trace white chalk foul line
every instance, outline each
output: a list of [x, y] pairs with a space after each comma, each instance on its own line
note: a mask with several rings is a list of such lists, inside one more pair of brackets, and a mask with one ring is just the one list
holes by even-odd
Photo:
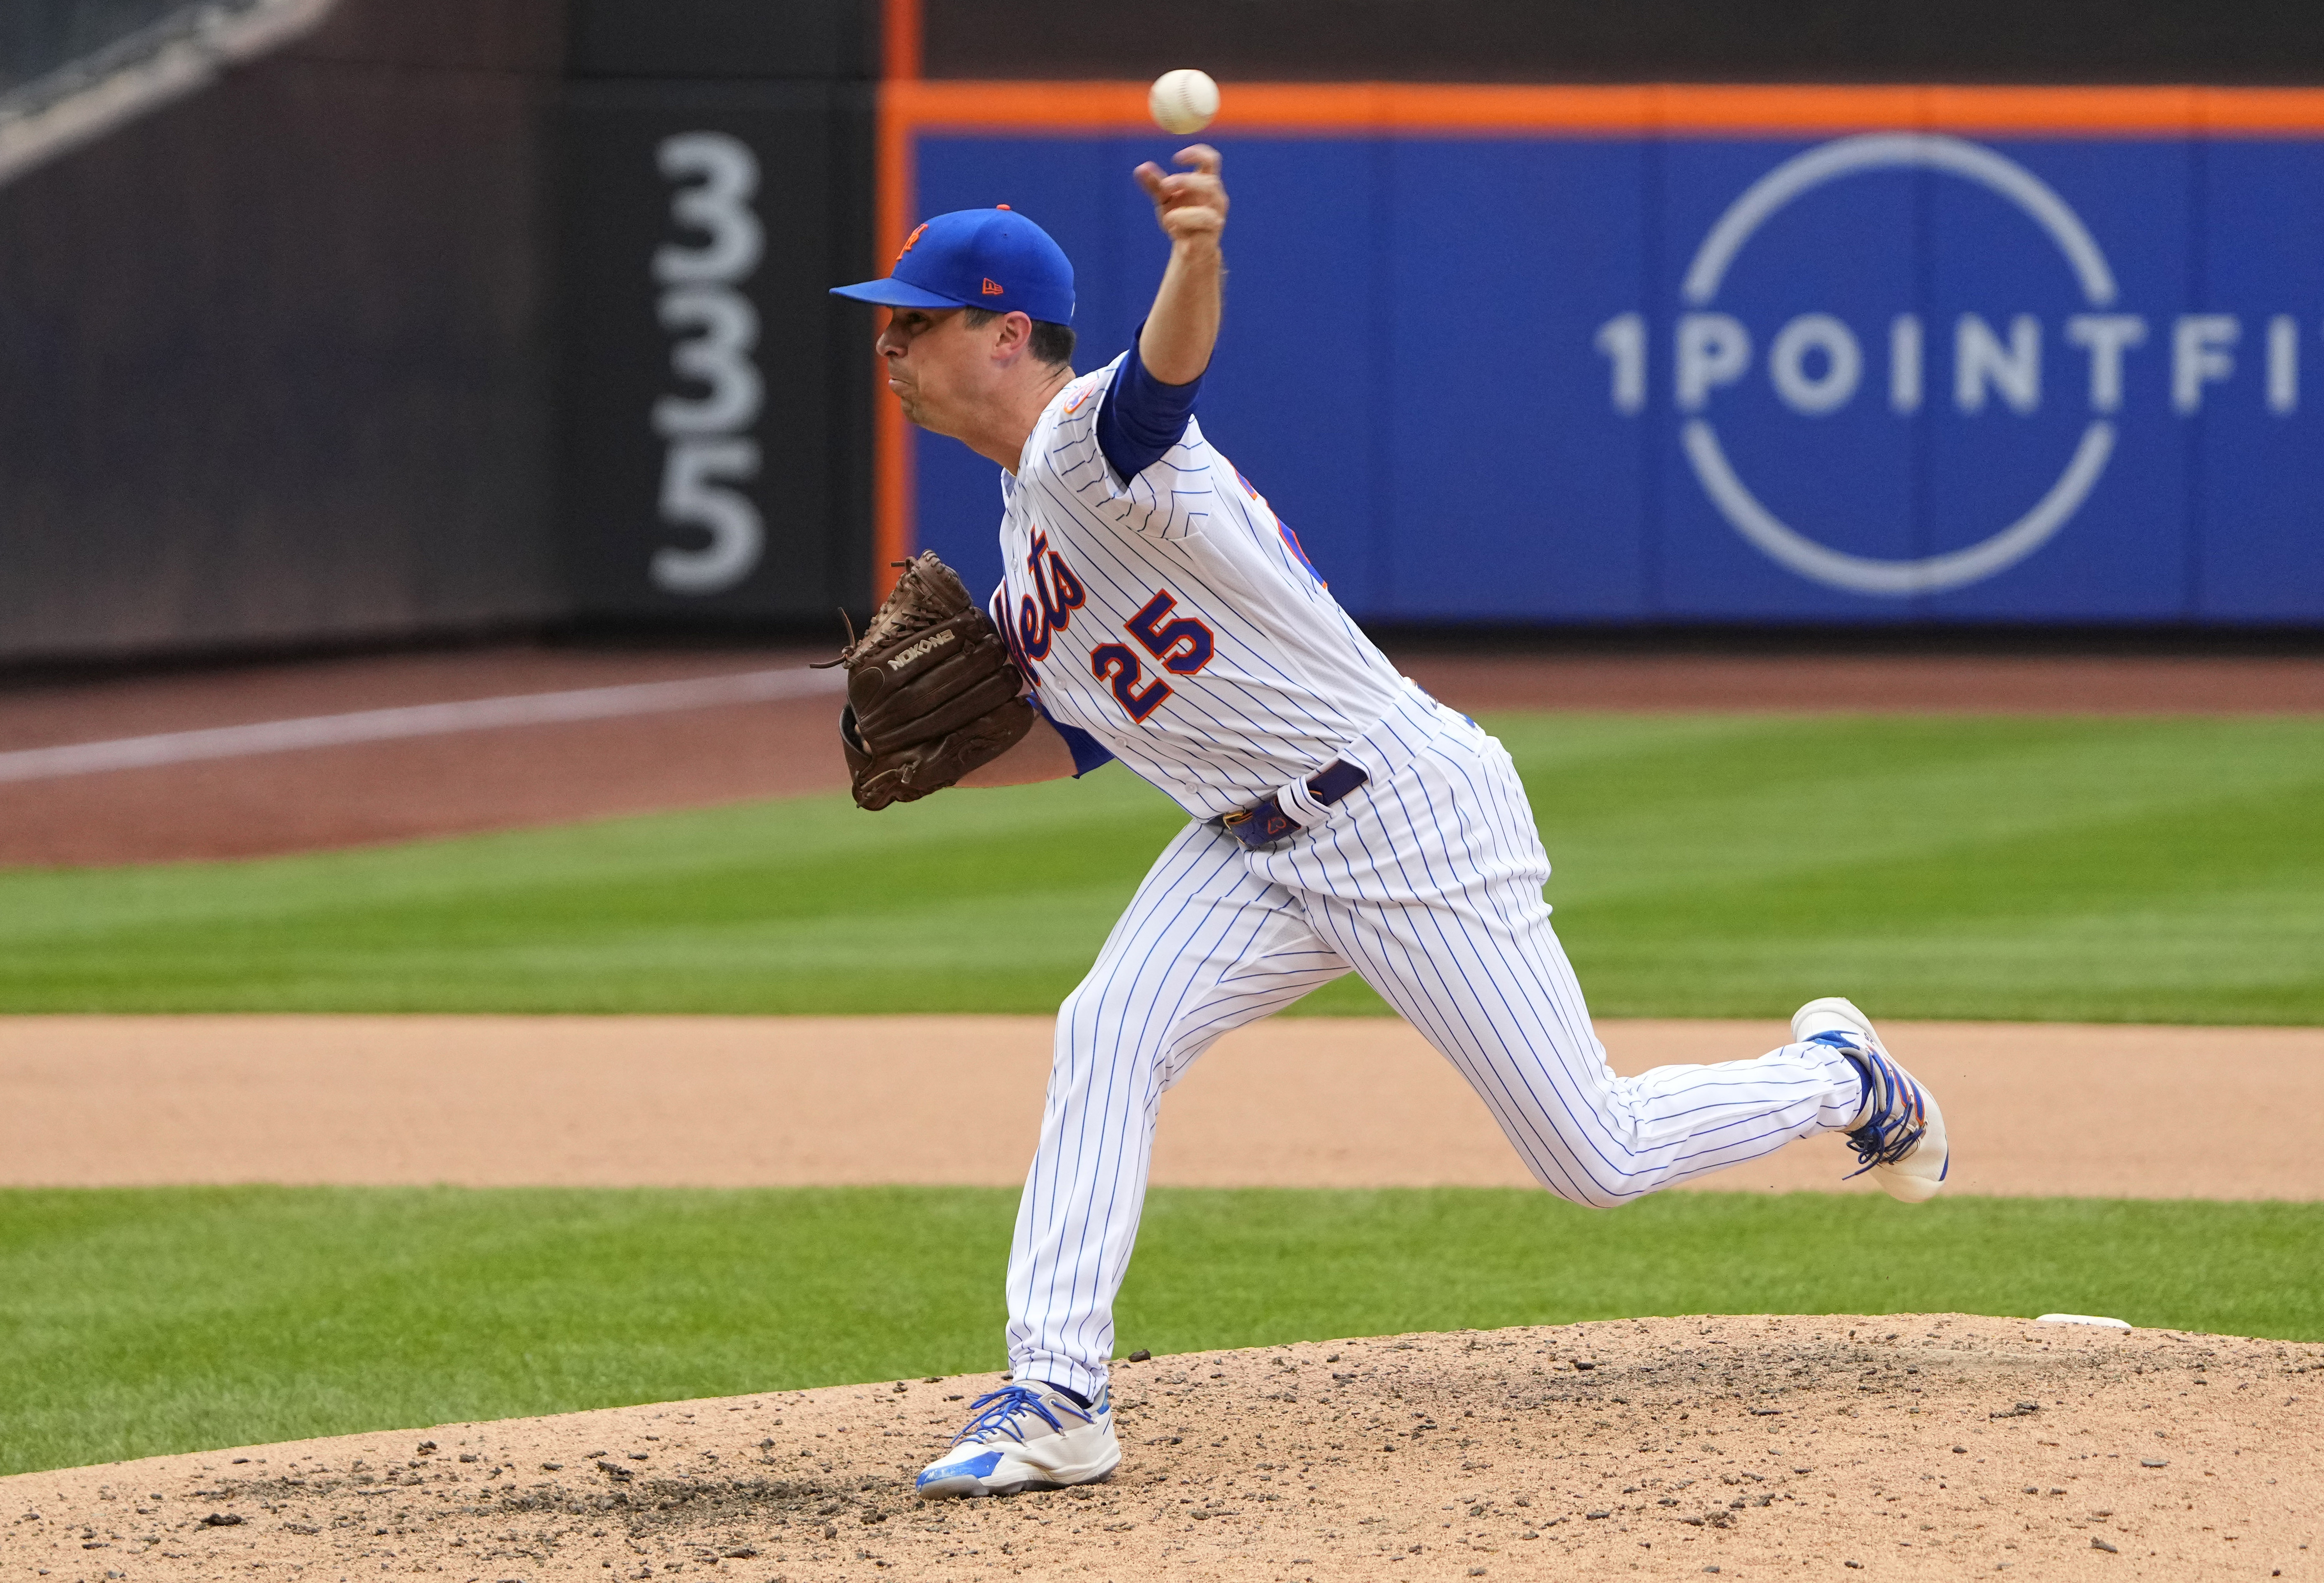
[[665, 682], [633, 684], [362, 711], [0, 752], [0, 782], [19, 782], [364, 742], [625, 716], [834, 694], [844, 690], [845, 672], [799, 667], [752, 671]]

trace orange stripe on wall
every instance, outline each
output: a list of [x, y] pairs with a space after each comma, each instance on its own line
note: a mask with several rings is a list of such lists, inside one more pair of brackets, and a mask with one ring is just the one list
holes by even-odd
[[[875, 606], [893, 586], [898, 575], [894, 563], [913, 554], [911, 493], [913, 475], [910, 428], [882, 375], [875, 377], [872, 599]], [[884, 271], [899, 253], [908, 229], [914, 198], [913, 128], [899, 92], [916, 85], [890, 82], [881, 86], [878, 106], [874, 258]]]
[[[884, 80], [878, 92], [875, 135], [874, 257], [883, 268], [900, 252], [913, 205], [912, 128], [902, 94], [917, 85], [922, 67], [922, 0], [884, 0], [881, 39]], [[874, 381], [872, 602], [875, 607], [892, 588], [899, 575], [893, 564], [912, 554], [912, 462], [910, 429], [882, 377]]]
[[916, 79], [922, 72], [922, 23], [920, 0], [885, 0], [881, 19], [882, 75], [889, 81]]
[[2193, 88], [2201, 130], [2214, 135], [2285, 136], [2311, 134], [2324, 131], [2324, 93], [2306, 88], [2258, 88], [2246, 89]]
[[[2183, 86], [2016, 87], [1931, 85], [1587, 85], [1526, 86], [1375, 83], [1229, 83], [1215, 127], [1222, 133], [1378, 131], [1447, 133], [1518, 131], [1606, 134], [1817, 134], [1898, 129], [2002, 134], [2133, 137], [2209, 133], [2302, 135], [2324, 132], [2324, 88], [2246, 89]], [[889, 85], [914, 131], [1152, 132], [1144, 84], [1132, 82], [923, 80]]]

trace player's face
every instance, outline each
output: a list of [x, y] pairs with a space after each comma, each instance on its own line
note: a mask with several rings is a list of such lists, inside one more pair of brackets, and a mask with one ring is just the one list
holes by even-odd
[[908, 419], [937, 433], [958, 433], [983, 404], [995, 373], [989, 336], [972, 335], [961, 309], [894, 308], [876, 344], [887, 369], [889, 388], [898, 396]]

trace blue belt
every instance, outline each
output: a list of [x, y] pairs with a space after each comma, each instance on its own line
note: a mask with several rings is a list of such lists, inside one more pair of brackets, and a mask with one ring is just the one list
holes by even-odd
[[[1225, 815], [1220, 822], [1228, 832], [1250, 849], [1263, 848], [1304, 828], [1282, 811], [1277, 797], [1271, 796], [1254, 807]], [[1344, 760], [1336, 760], [1306, 780], [1306, 787], [1317, 804], [1333, 805], [1370, 779], [1366, 769]]]

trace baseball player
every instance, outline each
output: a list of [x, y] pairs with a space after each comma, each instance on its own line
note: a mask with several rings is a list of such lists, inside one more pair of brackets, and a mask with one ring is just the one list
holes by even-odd
[[[866, 807], [951, 785], [1001, 786], [1081, 775], [1116, 757], [1188, 813], [1060, 1013], [1040, 1139], [1018, 1213], [1007, 1277], [1009, 1386], [981, 1399], [954, 1444], [918, 1477], [923, 1496], [993, 1495], [1104, 1478], [1120, 1461], [1107, 1392], [1114, 1300], [1135, 1241], [1160, 1097], [1214, 1040], [1351, 971], [1360, 973], [1467, 1079], [1542, 1186], [1571, 1201], [1606, 1208], [1759, 1157], [1812, 1133], [1840, 1131], [1879, 1183], [1907, 1202], [1934, 1195], [1950, 1160], [1940, 1110], [1846, 999], [1812, 1000], [1793, 1017], [1793, 1041], [1754, 1060], [1613, 1074], [1542, 898], [1550, 869], [1513, 761], [1496, 739], [1402, 676], [1335, 602], [1289, 526], [1207, 439], [1192, 414], [1221, 325], [1226, 194], [1217, 152], [1198, 143], [1176, 156], [1184, 171], [1137, 169], [1171, 250], [1152, 308], [1130, 348], [1095, 373], [1074, 373], [1072, 265], [1039, 227], [1005, 208], [942, 214], [915, 231], [889, 277], [839, 290], [890, 309], [876, 347], [908, 419], [961, 441], [1001, 467], [1002, 584], [981, 612], [932, 556], [922, 556], [850, 658], [852, 713], [842, 726]], [[955, 703], [913, 702], [911, 688], [928, 683]]]

